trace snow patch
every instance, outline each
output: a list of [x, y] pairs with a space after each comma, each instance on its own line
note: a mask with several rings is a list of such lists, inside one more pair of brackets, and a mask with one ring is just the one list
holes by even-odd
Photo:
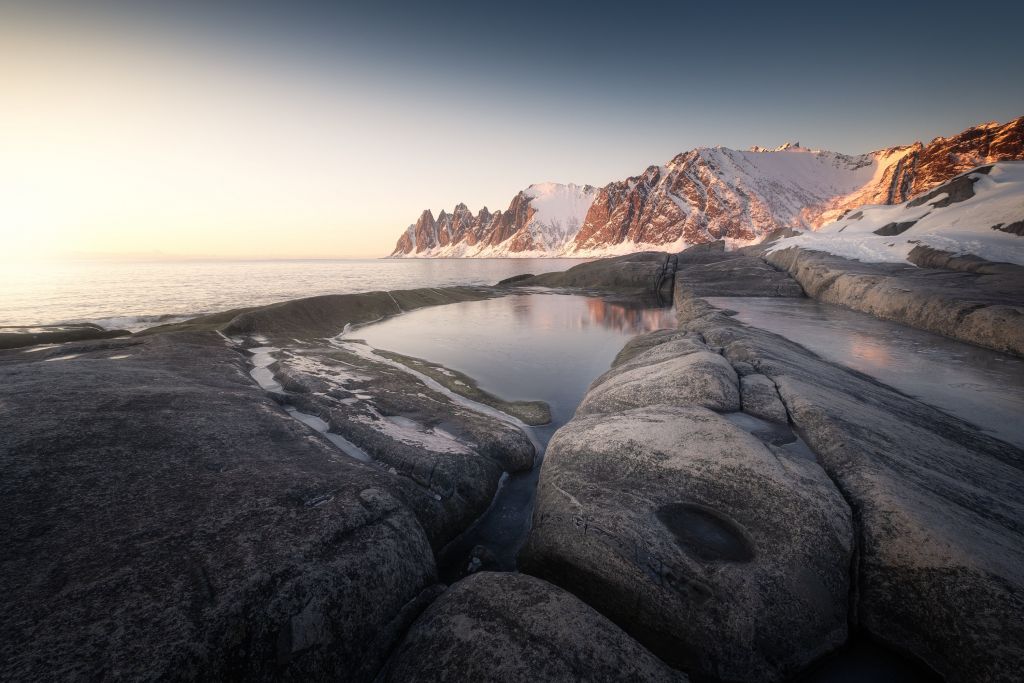
[[[867, 262], [905, 263], [910, 252], [916, 245], [924, 245], [958, 255], [972, 254], [991, 261], [1024, 265], [1024, 237], [992, 229], [996, 225], [1024, 220], [1024, 161], [1007, 161], [994, 164], [989, 174], [968, 173], [974, 180], [973, 197], [939, 208], [933, 206], [949, 195], [942, 193], [916, 208], [908, 204], [863, 206], [848, 215], [861, 215], [856, 219], [844, 218], [824, 226], [819, 230], [780, 240], [768, 250], [773, 251], [794, 246]], [[913, 225], [898, 235], [875, 235], [875, 231], [889, 224], [912, 222]]]

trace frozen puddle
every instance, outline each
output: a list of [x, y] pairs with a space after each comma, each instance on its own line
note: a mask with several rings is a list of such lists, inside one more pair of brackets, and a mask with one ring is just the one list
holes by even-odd
[[794, 432], [790, 426], [772, 423], [742, 412], [723, 413], [722, 417], [764, 442], [775, 446], [792, 455], [812, 461], [816, 461], [817, 457], [805, 442]]
[[736, 320], [783, 336], [829, 360], [866, 374], [892, 387], [973, 424], [997, 438], [1024, 448], [1024, 361], [992, 351], [811, 299], [790, 299], [735, 297], [708, 297], [713, 306], [736, 311]]
[[283, 387], [274, 379], [274, 374], [269, 368], [275, 361], [273, 354], [280, 351], [280, 348], [269, 346], [262, 346], [248, 349], [252, 356], [250, 360], [254, 366], [250, 374], [260, 387], [267, 391], [279, 393], [283, 391]]
[[352, 458], [365, 462], [372, 462], [371, 456], [350, 441], [335, 433], [329, 431], [330, 427], [327, 422], [316, 416], [301, 412], [292, 406], [285, 406], [286, 410], [291, 416], [322, 434], [337, 447]]
[[[355, 459], [365, 462], [371, 462], [370, 456], [357, 446], [343, 437], [329, 431], [330, 427], [328, 423], [319, 417], [299, 411], [293, 406], [285, 406], [285, 410], [296, 419], [324, 436], [347, 455]], [[269, 392], [282, 393], [284, 388], [274, 379], [273, 373], [268, 367], [275, 362], [274, 353], [279, 352], [280, 348], [269, 346], [262, 346], [248, 349], [252, 355], [251, 360], [253, 367], [250, 374], [260, 387]]]

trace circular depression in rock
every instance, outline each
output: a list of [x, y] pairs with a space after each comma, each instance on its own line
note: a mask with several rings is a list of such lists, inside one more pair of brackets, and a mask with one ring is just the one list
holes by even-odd
[[738, 524], [726, 516], [712, 509], [692, 503], [672, 503], [660, 507], [656, 512], [657, 517], [665, 527], [669, 529], [681, 547], [701, 560], [714, 561], [749, 562], [754, 558], [754, 549], [743, 530]]

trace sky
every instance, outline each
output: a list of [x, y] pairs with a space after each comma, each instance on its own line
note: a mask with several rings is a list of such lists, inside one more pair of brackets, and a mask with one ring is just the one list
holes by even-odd
[[517, 191], [536, 181], [606, 184], [697, 146], [774, 146], [797, 139], [805, 146], [854, 153], [955, 133], [977, 123], [1024, 115], [1024, 53], [1018, 46], [1024, 3], [993, 0], [972, 16], [968, 5], [947, 11], [940, 3], [536, 2], [201, 2], [0, 1], [0, 258], [105, 257], [329, 258], [386, 256], [405, 227], [426, 208], [504, 209]]

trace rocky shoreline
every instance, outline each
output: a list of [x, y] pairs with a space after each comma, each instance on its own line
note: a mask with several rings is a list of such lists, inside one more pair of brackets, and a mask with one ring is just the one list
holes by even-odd
[[[135, 335], [0, 352], [3, 479], [0, 512], [6, 523], [0, 586], [9, 600], [0, 628], [5, 645], [0, 674], [9, 681], [48, 678], [341, 678], [347, 680], [444, 680], [453, 674], [502, 680], [667, 680], [784, 681], [801, 674], [854, 638], [866, 636], [914, 658], [950, 681], [1013, 680], [1024, 656], [1024, 453], [964, 422], [771, 333], [744, 325], [701, 297], [729, 295], [810, 296], [998, 350], [1021, 354], [1020, 269], [919, 252], [920, 267], [880, 268], [802, 250], [767, 251], [771, 243], [730, 252], [719, 242], [672, 255], [653, 252], [588, 263], [559, 274], [520, 277], [495, 287], [430, 289], [319, 297], [200, 318]], [[556, 433], [543, 460], [532, 527], [517, 573], [477, 572], [446, 587], [438, 578], [438, 554], [488, 508], [506, 473], [533, 468], [537, 450], [525, 425], [482, 396], [437, 381], [441, 367], [420, 368], [339, 335], [349, 327], [420, 308], [500, 296], [537, 286], [672, 298], [680, 327], [635, 337], [591, 387], [572, 420]], [[359, 463], [291, 416], [285, 406], [315, 417], [373, 459]], [[277, 388], [267, 392], [251, 380], [253, 349], [273, 356], [266, 369]]]

